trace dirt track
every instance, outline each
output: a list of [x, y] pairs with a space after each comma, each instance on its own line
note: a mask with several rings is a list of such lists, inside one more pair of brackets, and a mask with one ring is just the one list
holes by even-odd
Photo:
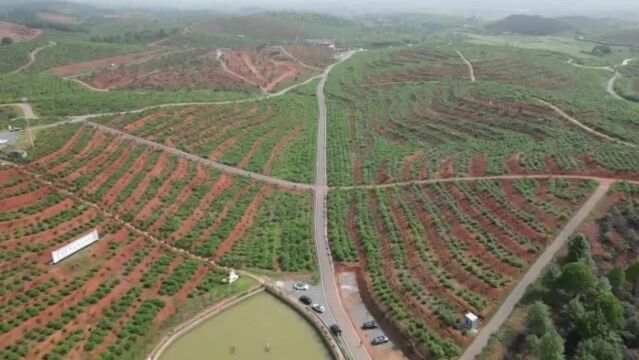
[[457, 53], [460, 57], [466, 64], [468, 68], [469, 72], [469, 75], [471, 82], [476, 82], [475, 74], [474, 73], [474, 69], [470, 61], [466, 59], [464, 55], [459, 51], [457, 51]]
[[11, 72], [11, 74], [15, 74], [19, 73], [23, 71], [29, 67], [35, 62], [36, 58], [36, 56], [40, 51], [50, 47], [56, 46], [58, 44], [57, 43], [53, 41], [49, 41], [49, 43], [48, 44], [35, 49], [29, 54], [30, 59], [28, 63], [15, 70]]

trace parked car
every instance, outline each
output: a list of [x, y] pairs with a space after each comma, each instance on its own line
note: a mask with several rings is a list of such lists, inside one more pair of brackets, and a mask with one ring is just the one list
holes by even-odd
[[374, 321], [368, 321], [364, 323], [363, 322], [362, 329], [367, 330], [374, 329], [378, 328], [378, 324]]
[[310, 305], [312, 303], [312, 299], [309, 297], [304, 295], [299, 298], [299, 301], [306, 305]]
[[330, 326], [330, 330], [333, 335], [336, 336], [340, 336], [342, 332], [340, 327], [338, 325], [334, 324]]
[[301, 282], [298, 282], [293, 285], [294, 290], [302, 291], [306, 291], [309, 289], [309, 285], [305, 283]]
[[389, 338], [388, 337], [384, 335], [379, 335], [381, 336], [374, 337], [372, 340], [372, 345], [380, 345], [389, 342]]
[[319, 304], [313, 304], [312, 308], [315, 312], [320, 313], [324, 313], [326, 310], [324, 306]]

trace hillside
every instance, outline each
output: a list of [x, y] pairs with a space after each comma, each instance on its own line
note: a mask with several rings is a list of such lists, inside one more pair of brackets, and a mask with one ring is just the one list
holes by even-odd
[[511, 15], [507, 17], [487, 25], [486, 28], [491, 31], [501, 33], [513, 33], [525, 35], [547, 35], [559, 33], [565, 31], [573, 29], [568, 23], [555, 19], [538, 16], [518, 15]]

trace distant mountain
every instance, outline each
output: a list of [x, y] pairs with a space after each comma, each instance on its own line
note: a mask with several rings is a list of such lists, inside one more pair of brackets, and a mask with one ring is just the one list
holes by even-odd
[[582, 16], [567, 16], [565, 17], [557, 17], [555, 19], [565, 23], [582, 32], [587, 33], [601, 33], [626, 30], [634, 28], [638, 26], [637, 22], [633, 22], [616, 18], [604, 17], [606, 18], [598, 18]]
[[491, 31], [501, 33], [511, 33], [527, 35], [550, 35], [570, 30], [574, 28], [567, 23], [557, 19], [533, 15], [511, 15], [507, 17], [487, 25], [486, 28]]

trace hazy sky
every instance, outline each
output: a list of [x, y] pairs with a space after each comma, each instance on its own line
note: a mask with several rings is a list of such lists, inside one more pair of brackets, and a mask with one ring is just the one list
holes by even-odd
[[203, 8], [232, 10], [247, 7], [258, 7], [276, 9], [318, 10], [335, 12], [346, 11], [350, 13], [357, 12], [388, 11], [414, 11], [448, 13], [463, 13], [467, 15], [477, 14], [514, 13], [537, 13], [547, 15], [584, 14], [595, 14], [603, 15], [625, 11], [639, 13], [639, 0], [312, 0], [176, 0], [76, 0], [76, 1], [129, 6], [141, 5], [146, 6], [153, 5], [186, 8]]

